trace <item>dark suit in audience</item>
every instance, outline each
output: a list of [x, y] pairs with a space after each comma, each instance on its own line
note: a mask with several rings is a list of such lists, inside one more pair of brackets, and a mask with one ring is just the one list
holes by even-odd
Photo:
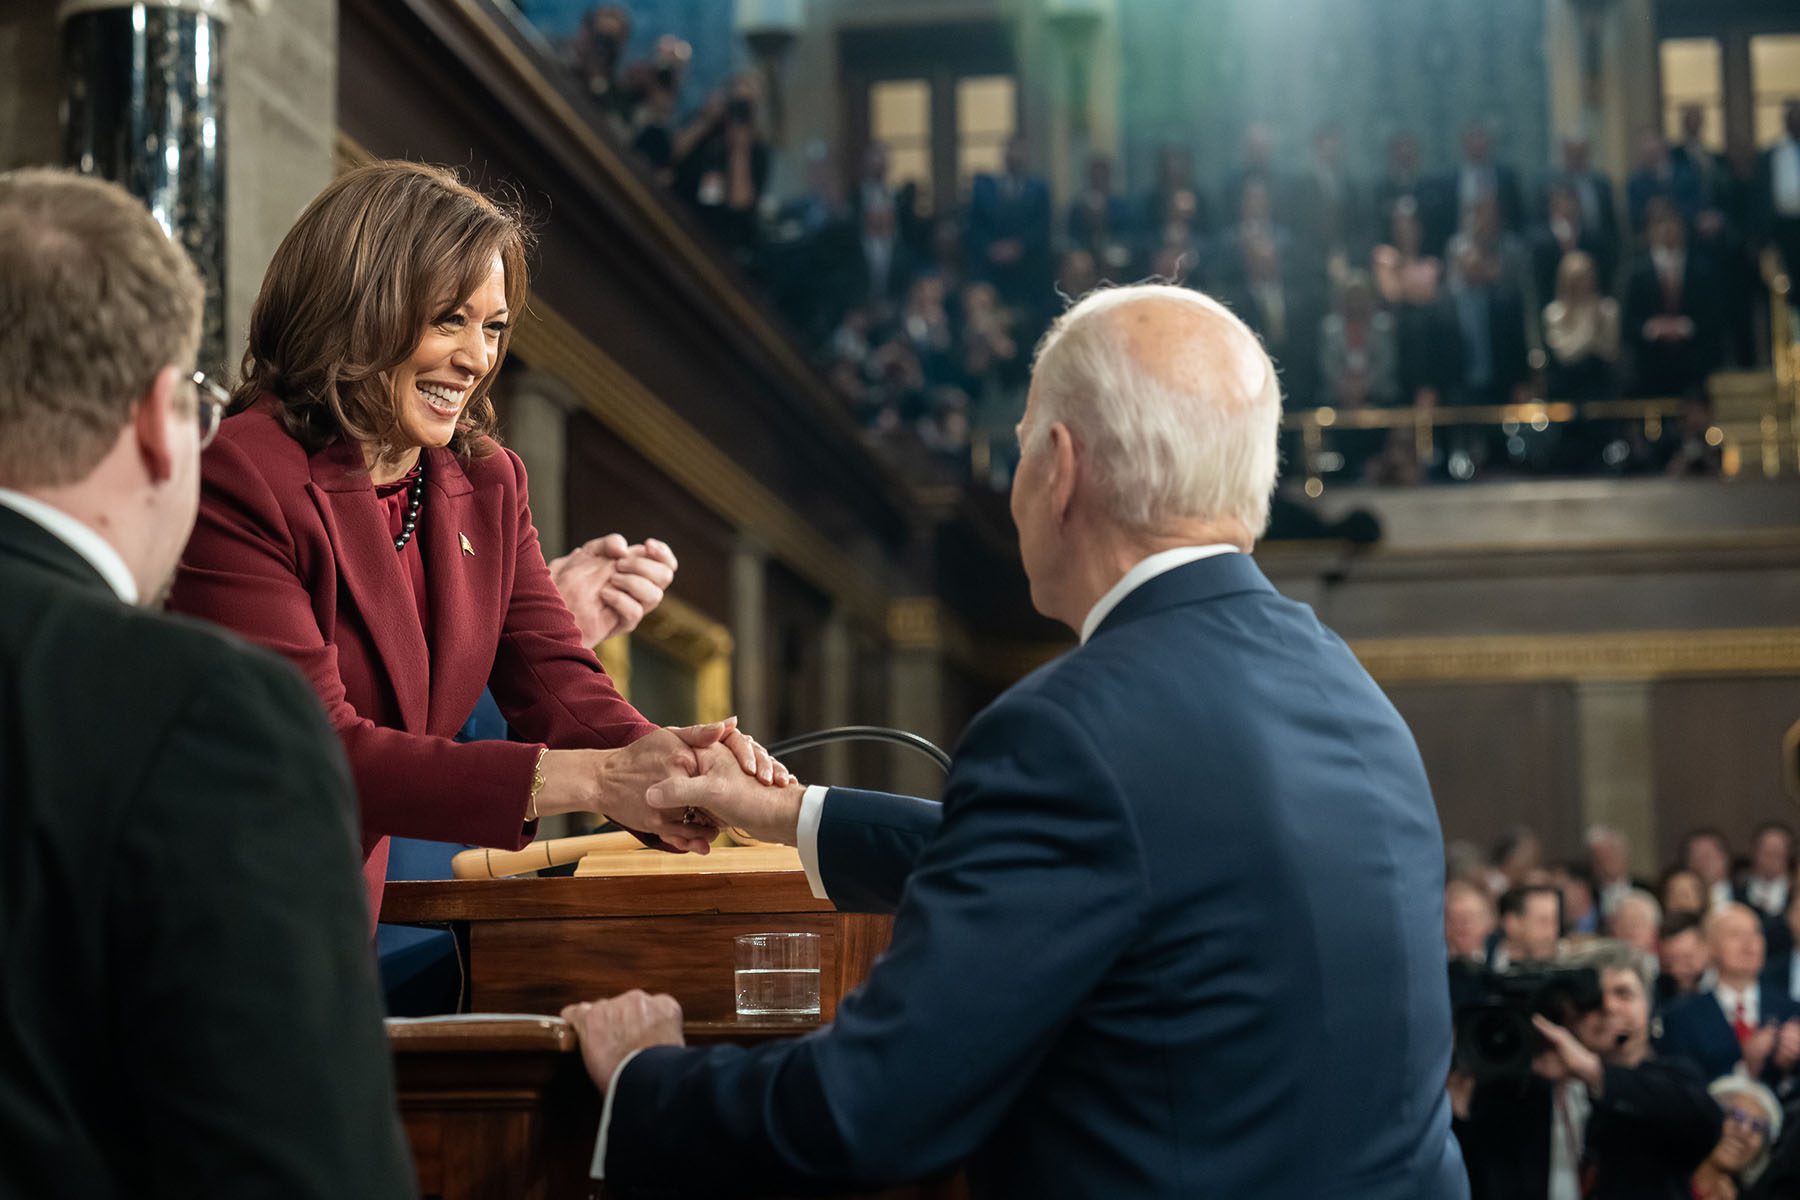
[[914, 255], [896, 228], [895, 214], [892, 209], [872, 208], [865, 212], [860, 228], [839, 227], [832, 239], [835, 248], [824, 259], [835, 268], [832, 288], [835, 301], [833, 308], [837, 317], [852, 308], [867, 308], [879, 321], [888, 319], [901, 308], [916, 273]]
[[[1590, 1110], [1581, 1157], [1590, 1174], [1584, 1200], [1691, 1200], [1685, 1182], [1717, 1141], [1721, 1117], [1698, 1070], [1685, 1061], [1652, 1059], [1635, 1068], [1605, 1067], [1603, 1091]], [[1472, 1200], [1537, 1200], [1548, 1195], [1552, 1139], [1566, 1135], [1555, 1114], [1553, 1085], [1534, 1074], [1522, 1080], [1500, 1080], [1478, 1085], [1472, 1094], [1468, 1117], [1457, 1122], [1456, 1129], [1470, 1173]]]
[[1319, 333], [1325, 309], [1323, 289], [1309, 280], [1290, 278], [1283, 269], [1282, 256], [1274, 243], [1254, 236], [1246, 242], [1227, 241], [1226, 277], [1216, 294], [1257, 334], [1282, 373], [1283, 394], [1289, 407], [1304, 408], [1317, 403]]
[[[1663, 1031], [1657, 1042], [1658, 1053], [1665, 1058], [1684, 1059], [1696, 1065], [1708, 1080], [1732, 1073], [1743, 1057], [1743, 1049], [1716, 992], [1708, 990], [1672, 1003], [1663, 1015]], [[1784, 988], [1774, 985], [1766, 976], [1758, 985], [1758, 1027], [1777, 1025], [1800, 1015], [1800, 1005], [1790, 998]], [[1764, 1080], [1773, 1085], [1783, 1074], [1771, 1060], [1764, 1072]]]
[[1791, 281], [1800, 279], [1800, 101], [1789, 101], [1784, 109], [1785, 136], [1759, 156], [1749, 205], [1760, 240], [1775, 248]]
[[1640, 255], [1627, 280], [1622, 316], [1623, 338], [1633, 353], [1632, 391], [1641, 396], [1684, 397], [1700, 394], [1708, 374], [1718, 366], [1721, 330], [1716, 278], [1704, 260], [1675, 247], [1660, 257], [1655, 251]]
[[1485, 130], [1472, 128], [1464, 133], [1464, 158], [1444, 180], [1459, 218], [1459, 226], [1466, 228], [1471, 212], [1484, 202], [1491, 201], [1496, 204], [1502, 229], [1516, 233], [1523, 230], [1525, 217], [1523, 193], [1518, 174], [1511, 166], [1494, 160], [1490, 141]]
[[1031, 306], [1049, 285], [1053, 273], [1050, 257], [1052, 215], [1049, 189], [1043, 180], [1025, 174], [1024, 147], [1016, 141], [1008, 149], [1007, 169], [998, 175], [978, 175], [973, 182], [969, 205], [968, 226], [972, 272], [992, 282], [1007, 304]]

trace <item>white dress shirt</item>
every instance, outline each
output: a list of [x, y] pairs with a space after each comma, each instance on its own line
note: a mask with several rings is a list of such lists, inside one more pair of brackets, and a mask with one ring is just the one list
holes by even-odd
[[128, 566], [114, 547], [92, 528], [63, 510], [35, 498], [10, 489], [0, 488], [0, 505], [13, 510], [39, 526], [73, 550], [99, 574], [121, 601], [129, 605], [136, 605], [139, 598], [138, 586]]
[[1546, 1195], [1547, 1200], [1582, 1200], [1579, 1176], [1580, 1162], [1585, 1146], [1585, 1132], [1591, 1110], [1591, 1101], [1585, 1083], [1571, 1079], [1556, 1085], [1553, 1094], [1550, 1165]]
[[1753, 1029], [1760, 1027], [1760, 1001], [1759, 988], [1753, 983], [1742, 991], [1717, 982], [1712, 992], [1719, 1005], [1728, 1024], [1736, 1025], [1741, 1002], [1745, 1022]]
[[[1241, 552], [1238, 547], [1226, 543], [1176, 548], [1150, 555], [1133, 566], [1092, 607], [1082, 625], [1079, 638], [1084, 646], [1106, 617], [1131, 593], [1155, 577], [1195, 561], [1224, 554]], [[820, 899], [829, 899], [820, 871], [818, 841], [827, 787], [814, 784], [805, 788], [799, 814], [796, 842], [803, 869], [813, 896]], [[635, 1053], [621, 1061], [610, 1080], [603, 1106], [599, 1131], [590, 1173], [593, 1179], [602, 1179], [613, 1100], [618, 1080]]]

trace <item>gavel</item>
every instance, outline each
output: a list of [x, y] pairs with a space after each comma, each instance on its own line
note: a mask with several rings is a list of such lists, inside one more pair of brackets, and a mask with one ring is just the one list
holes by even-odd
[[451, 861], [452, 876], [457, 879], [497, 879], [577, 862], [589, 853], [600, 851], [625, 851], [640, 848], [644, 845], [634, 834], [626, 831], [548, 839], [534, 843], [519, 851], [505, 851], [479, 847], [461, 851]]

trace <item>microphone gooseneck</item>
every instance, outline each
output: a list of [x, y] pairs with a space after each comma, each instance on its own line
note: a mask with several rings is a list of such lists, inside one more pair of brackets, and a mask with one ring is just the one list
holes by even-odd
[[887, 727], [858, 725], [833, 728], [795, 736], [768, 747], [768, 752], [778, 759], [793, 753], [841, 742], [864, 741], [884, 742], [905, 747], [930, 759], [947, 774], [951, 763], [951, 756], [926, 738], [910, 732]]

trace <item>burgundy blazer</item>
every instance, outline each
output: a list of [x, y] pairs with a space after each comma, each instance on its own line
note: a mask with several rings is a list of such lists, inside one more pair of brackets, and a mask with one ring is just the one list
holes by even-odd
[[[426, 489], [417, 536], [424, 559], [431, 632], [429, 644], [357, 443], [343, 441], [310, 456], [282, 427], [268, 399], [227, 420], [204, 456], [201, 508], [171, 596], [171, 608], [216, 622], [289, 658], [311, 682], [345, 747], [359, 793], [365, 872], [373, 915], [378, 914], [390, 834], [517, 849], [535, 832], [524, 817], [539, 749], [621, 747], [656, 728], [623, 699], [581, 637], [549, 574], [530, 515], [525, 470], [509, 449], [463, 464], [447, 449], [426, 450]], [[453, 742], [485, 686], [522, 742]]]

